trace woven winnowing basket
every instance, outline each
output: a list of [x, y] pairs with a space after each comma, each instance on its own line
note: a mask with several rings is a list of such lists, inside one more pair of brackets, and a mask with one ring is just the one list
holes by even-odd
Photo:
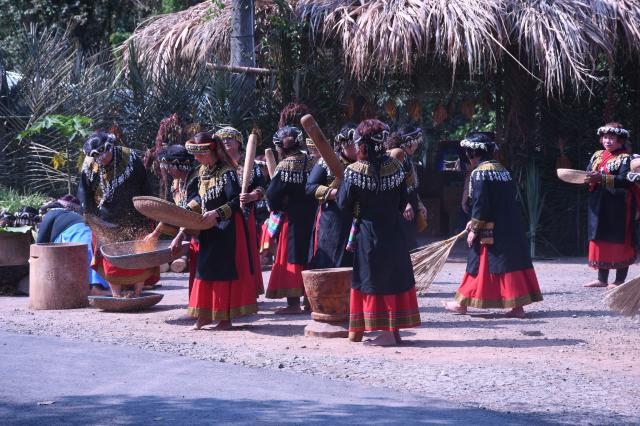
[[124, 269], [142, 269], [154, 267], [170, 262], [188, 253], [190, 243], [186, 241], [182, 242], [179, 253], [174, 256], [171, 252], [170, 247], [171, 241], [141, 240], [102, 245], [101, 250], [102, 255], [112, 264], [117, 267]]
[[171, 225], [178, 227], [183, 227], [192, 230], [202, 230], [210, 228], [204, 224], [201, 215], [191, 211], [187, 210], [167, 201], [156, 197], [146, 196], [133, 197], [134, 207], [142, 214], [156, 221]]
[[585, 184], [585, 179], [587, 175], [587, 172], [582, 170], [569, 169], [563, 168], [559, 168], [557, 171], [558, 178], [563, 181], [568, 183], [577, 184]]

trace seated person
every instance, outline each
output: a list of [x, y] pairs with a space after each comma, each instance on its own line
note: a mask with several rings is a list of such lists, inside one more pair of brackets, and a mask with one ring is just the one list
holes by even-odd
[[[70, 195], [66, 195], [58, 200], [43, 206], [40, 211], [43, 219], [38, 228], [36, 243], [83, 243], [87, 245], [89, 266], [92, 263], [92, 236], [91, 229], [86, 225], [83, 217], [78, 213], [81, 209], [80, 204], [76, 197]], [[110, 295], [109, 286], [107, 282], [95, 271], [89, 267], [89, 283], [92, 295]]]

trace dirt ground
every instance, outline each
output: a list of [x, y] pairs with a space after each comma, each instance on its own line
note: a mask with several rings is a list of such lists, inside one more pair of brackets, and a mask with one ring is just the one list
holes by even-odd
[[[140, 313], [107, 313], [91, 308], [62, 311], [31, 311], [26, 297], [0, 297], [0, 328], [11, 332], [46, 335], [134, 346], [196, 358], [260, 368], [279, 369], [357, 382], [440, 398], [467, 406], [480, 407], [505, 413], [541, 415], [550, 423], [583, 424], [640, 424], [640, 321], [612, 314], [602, 301], [603, 289], [582, 289], [582, 283], [593, 279], [596, 274], [585, 266], [585, 259], [559, 259], [534, 263], [546, 300], [528, 307], [526, 320], [503, 318], [498, 311], [473, 310], [470, 315], [455, 315], [444, 311], [440, 302], [451, 299], [463, 274], [464, 260], [457, 254], [449, 261], [426, 297], [419, 298], [423, 323], [422, 327], [401, 332], [405, 342], [396, 348], [371, 348], [343, 339], [322, 339], [303, 336], [303, 330], [310, 316], [274, 316], [273, 310], [285, 302], [260, 299], [260, 314], [238, 320], [231, 331], [188, 331], [193, 321], [185, 318], [187, 297], [187, 279], [185, 274], [164, 274], [158, 291], [166, 296], [153, 310]], [[640, 267], [632, 266], [630, 276], [640, 275]]]

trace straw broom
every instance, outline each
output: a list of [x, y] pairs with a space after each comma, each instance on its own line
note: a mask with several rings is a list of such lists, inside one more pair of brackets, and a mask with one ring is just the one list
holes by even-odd
[[605, 295], [605, 300], [611, 309], [623, 315], [632, 317], [640, 314], [640, 275], [620, 285], [614, 289], [607, 291]]
[[443, 268], [452, 249], [458, 239], [466, 235], [467, 231], [465, 230], [460, 233], [446, 240], [432, 243], [422, 247], [411, 253], [411, 259], [416, 279], [416, 291], [419, 293], [426, 293], [428, 289], [438, 274]]

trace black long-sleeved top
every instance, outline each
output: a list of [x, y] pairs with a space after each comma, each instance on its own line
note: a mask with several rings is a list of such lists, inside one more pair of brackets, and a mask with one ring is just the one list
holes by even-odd
[[267, 190], [267, 199], [269, 207], [272, 211], [279, 211], [285, 213], [288, 226], [288, 233], [286, 242], [281, 240], [279, 244], [287, 243], [287, 251], [288, 263], [302, 265], [308, 265], [308, 253], [317, 205], [316, 201], [312, 196], [308, 196], [305, 191], [306, 183], [313, 165], [313, 158], [302, 152], [297, 152], [279, 163]]
[[[335, 186], [335, 177], [323, 159], [320, 159], [313, 168], [306, 185], [306, 195], [313, 196], [320, 204], [320, 218], [311, 235], [317, 235], [317, 247], [313, 243], [313, 236], [310, 246], [309, 267], [313, 269], [343, 267], [353, 266], [353, 254], [345, 250], [351, 226], [353, 216], [351, 212], [339, 209], [335, 200], [326, 200], [330, 192]], [[339, 156], [344, 168], [352, 162], [343, 156]]]
[[235, 255], [236, 244], [246, 244], [244, 236], [236, 236], [236, 213], [240, 211], [239, 195], [241, 190], [236, 170], [219, 162], [212, 167], [202, 165], [199, 170], [199, 182], [198, 195], [188, 202], [189, 209], [202, 214], [215, 210], [219, 216], [218, 224], [212, 228], [200, 231], [199, 237], [200, 251], [196, 274], [197, 278], [210, 281], [223, 281], [234, 280], [238, 278]]
[[[627, 220], [635, 214], [635, 199], [631, 195], [629, 189], [632, 183], [626, 179], [630, 169], [631, 156], [623, 149], [611, 154], [602, 150], [594, 153], [589, 163], [587, 170], [603, 173], [602, 183], [590, 187], [588, 201], [588, 240], [599, 240], [614, 243], [625, 243]], [[627, 198], [629, 198], [629, 208], [627, 208]]]
[[[134, 208], [132, 198], [138, 196], [150, 195], [150, 189], [145, 168], [141, 160], [133, 150], [125, 147], [116, 147], [112, 162], [106, 166], [102, 167], [93, 159], [87, 159], [83, 167], [77, 195], [81, 203], [85, 213], [94, 215], [105, 221], [116, 224], [124, 228], [137, 231], [142, 234], [149, 221]], [[123, 239], [132, 239], [130, 233], [122, 231]]]
[[406, 177], [401, 162], [386, 155], [381, 164], [378, 179], [372, 165], [365, 161], [357, 161], [346, 168], [344, 178], [337, 195], [337, 206], [345, 212], [354, 213], [358, 220], [355, 251], [354, 255], [352, 288], [368, 294], [397, 294], [407, 291], [415, 285], [415, 281], [406, 238], [400, 230], [402, 214], [407, 204]]
[[467, 266], [467, 273], [474, 275], [478, 274], [481, 245], [488, 245], [489, 267], [491, 273], [503, 273], [532, 268], [532, 264], [521, 212], [519, 205], [516, 199], [516, 189], [510, 173], [503, 165], [496, 161], [491, 160], [482, 162], [473, 170], [470, 177], [469, 192], [472, 227], [477, 234], [475, 241], [468, 253]]

